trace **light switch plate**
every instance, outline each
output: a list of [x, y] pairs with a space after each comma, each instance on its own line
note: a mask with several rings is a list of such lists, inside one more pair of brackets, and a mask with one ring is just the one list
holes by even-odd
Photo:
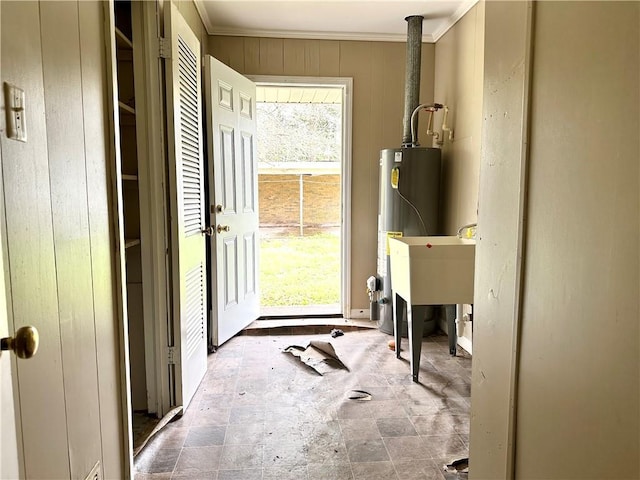
[[27, 141], [25, 106], [25, 93], [23, 89], [5, 82], [4, 85], [6, 118], [7, 127], [6, 129], [8, 138], [23, 142]]

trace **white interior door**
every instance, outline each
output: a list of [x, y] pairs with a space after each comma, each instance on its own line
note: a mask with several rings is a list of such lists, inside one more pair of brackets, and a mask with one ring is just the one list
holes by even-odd
[[[121, 391], [120, 362], [115, 293], [116, 254], [114, 248], [114, 214], [111, 209], [109, 141], [106, 124], [108, 116], [106, 57], [103, 6], [100, 2], [0, 2], [2, 51], [1, 81], [18, 87], [25, 95], [0, 95], [0, 111], [18, 112], [25, 125], [26, 138], [10, 138], [6, 115], [0, 115], [0, 149], [2, 153], [2, 218], [7, 311], [15, 329], [32, 324], [40, 333], [40, 345], [34, 358], [15, 361], [15, 408], [19, 410], [19, 476], [5, 472], [3, 456], [0, 478], [52, 479], [89, 478], [97, 471], [102, 478], [128, 478], [124, 426], [121, 422], [125, 409]], [[10, 356], [4, 352], [0, 356], [2, 364]]]
[[206, 335], [206, 256], [203, 232], [204, 220], [204, 183], [201, 105], [201, 80], [200, 43], [172, 2], [165, 9], [165, 33], [171, 44], [171, 58], [166, 61], [166, 72], [169, 164], [172, 241], [173, 327], [169, 340], [170, 350], [169, 361], [172, 366], [176, 405], [181, 405], [186, 409], [206, 371], [207, 340]]
[[216, 229], [211, 239], [212, 264], [210, 270], [214, 276], [211, 286], [212, 305], [213, 345], [219, 346], [236, 334], [259, 316], [258, 262], [259, 258], [258, 224], [257, 165], [255, 138], [256, 127], [255, 108], [255, 84], [248, 79], [211, 56], [205, 56], [205, 82], [208, 126], [209, 178], [211, 206], [210, 211], [210, 224]]
[[[67, 425], [63, 378], [60, 323], [57, 289], [50, 174], [43, 67], [43, 47], [41, 37], [40, 5], [35, 2], [2, 2], [2, 79], [25, 90], [25, 116], [27, 123], [27, 142], [21, 142], [7, 138], [3, 115], [0, 139], [4, 198], [3, 222], [6, 226], [7, 266], [5, 281], [11, 290], [7, 299], [15, 327], [31, 324], [38, 328], [42, 341], [37, 356], [16, 366], [20, 393], [25, 404], [21, 406], [22, 454], [23, 477], [30, 478], [70, 478]], [[3, 352], [3, 362], [9, 358], [9, 353]], [[3, 94], [1, 110], [6, 111]], [[46, 406], [41, 403], [46, 397]]]

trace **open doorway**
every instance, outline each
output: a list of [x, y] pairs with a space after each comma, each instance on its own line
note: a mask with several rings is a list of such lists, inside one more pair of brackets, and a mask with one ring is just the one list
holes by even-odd
[[347, 177], [349, 170], [348, 144], [349, 130], [347, 95], [348, 82], [344, 79], [285, 81], [256, 79], [256, 96], [258, 180], [260, 231], [260, 312], [262, 317], [343, 316], [346, 303], [344, 294], [349, 263], [345, 259], [347, 253], [348, 219], [345, 209], [349, 195]]

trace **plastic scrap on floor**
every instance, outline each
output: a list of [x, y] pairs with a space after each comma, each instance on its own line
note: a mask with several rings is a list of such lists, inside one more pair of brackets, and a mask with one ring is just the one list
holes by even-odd
[[327, 342], [312, 340], [305, 348], [297, 345], [293, 345], [286, 348], [282, 351], [297, 357], [305, 364], [321, 375], [323, 375], [337, 368], [341, 368], [349, 371], [349, 368], [340, 360], [331, 343]]
[[372, 395], [368, 392], [361, 390], [351, 390], [348, 396], [349, 399], [360, 401], [369, 401], [372, 399]]
[[344, 334], [344, 332], [340, 329], [332, 329], [330, 333], [331, 337], [334, 338], [345, 335]]
[[443, 466], [443, 470], [448, 473], [467, 473], [469, 468], [469, 458], [461, 458], [463, 459], [456, 460], [451, 463]]

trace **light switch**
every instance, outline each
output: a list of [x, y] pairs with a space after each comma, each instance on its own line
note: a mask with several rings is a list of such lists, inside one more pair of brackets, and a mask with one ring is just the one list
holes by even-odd
[[4, 84], [7, 130], [7, 137], [18, 141], [27, 142], [25, 105], [25, 94], [24, 90], [5, 82]]

